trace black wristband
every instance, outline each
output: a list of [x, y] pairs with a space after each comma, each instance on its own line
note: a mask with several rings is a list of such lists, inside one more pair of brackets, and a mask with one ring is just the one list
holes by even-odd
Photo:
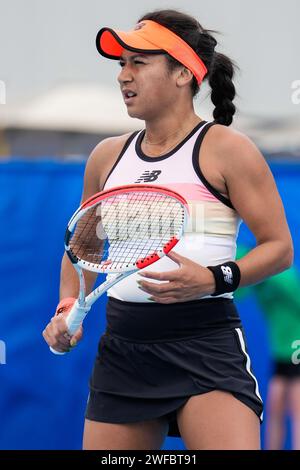
[[241, 275], [240, 270], [238, 266], [235, 262], [230, 261], [216, 266], [206, 266], [213, 274], [215, 279], [216, 287], [215, 292], [210, 295], [214, 296], [221, 295], [221, 294], [235, 291], [238, 287], [240, 282]]

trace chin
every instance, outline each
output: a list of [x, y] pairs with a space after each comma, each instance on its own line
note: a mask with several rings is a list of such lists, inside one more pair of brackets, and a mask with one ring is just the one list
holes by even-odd
[[127, 111], [128, 115], [132, 118], [138, 119], [145, 120], [145, 119], [144, 115], [140, 112], [140, 113], [129, 108], [128, 110], [127, 108]]

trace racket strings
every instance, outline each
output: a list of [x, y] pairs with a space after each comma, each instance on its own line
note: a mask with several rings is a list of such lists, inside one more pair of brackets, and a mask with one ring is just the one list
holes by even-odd
[[115, 266], [134, 264], [137, 260], [145, 258], [158, 251], [175, 236], [180, 233], [184, 220], [184, 208], [179, 201], [163, 194], [142, 192], [131, 192], [108, 197], [87, 210], [78, 221], [70, 243], [70, 249], [76, 257], [89, 263], [100, 264], [109, 261]]
[[[107, 237], [100, 238], [97, 234], [97, 227], [99, 223], [99, 218], [96, 214], [97, 207], [93, 207], [87, 211], [89, 212], [84, 213], [77, 223], [70, 242], [70, 248], [73, 254], [77, 256], [80, 259], [90, 259], [90, 262], [97, 262], [102, 259], [105, 251], [105, 240]], [[94, 261], [91, 261], [93, 257]]]
[[[180, 204], [172, 198], [163, 195], [150, 193], [150, 198], [148, 193], [138, 193], [132, 196], [131, 202], [134, 204], [129, 204], [128, 211], [125, 215], [126, 219], [122, 227], [128, 229], [127, 222], [131, 223], [132, 214], [135, 225], [130, 225], [129, 229], [131, 236], [126, 231], [126, 241], [119, 243], [111, 243], [110, 257], [117, 262], [135, 263], [138, 258], [145, 258], [158, 250], [175, 235], [174, 224], [175, 219], [172, 208], [176, 207], [178, 217], [178, 209], [180, 209], [180, 217], [182, 209]], [[180, 222], [182, 227], [182, 216]], [[109, 219], [105, 218], [105, 222]], [[123, 257], [126, 253], [126, 258]]]

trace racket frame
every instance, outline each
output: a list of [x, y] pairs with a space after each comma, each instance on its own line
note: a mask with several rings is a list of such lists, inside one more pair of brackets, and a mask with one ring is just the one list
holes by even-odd
[[[65, 236], [65, 250], [77, 273], [79, 278], [79, 295], [66, 319], [69, 334], [73, 335], [78, 329], [94, 302], [110, 288], [114, 285], [128, 276], [152, 264], [166, 254], [177, 244], [184, 232], [187, 222], [189, 211], [186, 200], [179, 194], [164, 187], [151, 185], [125, 185], [120, 187], [115, 187], [95, 194], [85, 201], [75, 212], [69, 221]], [[109, 264], [107, 267], [98, 265], [81, 260], [71, 253], [69, 243], [73, 229], [78, 221], [84, 214], [88, 210], [92, 207], [108, 197], [125, 193], [130, 191], [141, 192], [157, 192], [172, 197], [183, 205], [184, 209], [184, 222], [182, 225], [180, 233], [177, 234], [178, 238], [174, 237], [166, 244], [163, 247], [163, 249], [122, 269], [109, 269]], [[86, 289], [84, 274], [84, 270], [100, 273], [114, 273], [115, 275], [106, 280], [85, 297]], [[55, 354], [64, 356], [65, 352], [59, 352], [50, 347], [50, 350]]]

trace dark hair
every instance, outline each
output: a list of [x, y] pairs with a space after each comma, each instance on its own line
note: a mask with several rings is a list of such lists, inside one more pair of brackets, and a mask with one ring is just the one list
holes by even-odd
[[[232, 119], [236, 109], [233, 100], [236, 94], [235, 87], [232, 81], [234, 73], [234, 67], [238, 68], [236, 64], [229, 58], [225, 55], [214, 50], [217, 44], [216, 40], [211, 33], [219, 33], [213, 30], [205, 30], [196, 19], [191, 16], [176, 10], [158, 10], [145, 14], [137, 21], [152, 20], [166, 27], [182, 38], [186, 42], [190, 45], [199, 56], [207, 68], [208, 72], [204, 79], [208, 81], [211, 88], [211, 99], [215, 107], [213, 114], [215, 122], [228, 126], [232, 123]], [[170, 70], [173, 70], [179, 66], [183, 66], [179, 62], [168, 54], [166, 54]], [[191, 88], [193, 98], [199, 92], [200, 88], [195, 77], [193, 77]]]

